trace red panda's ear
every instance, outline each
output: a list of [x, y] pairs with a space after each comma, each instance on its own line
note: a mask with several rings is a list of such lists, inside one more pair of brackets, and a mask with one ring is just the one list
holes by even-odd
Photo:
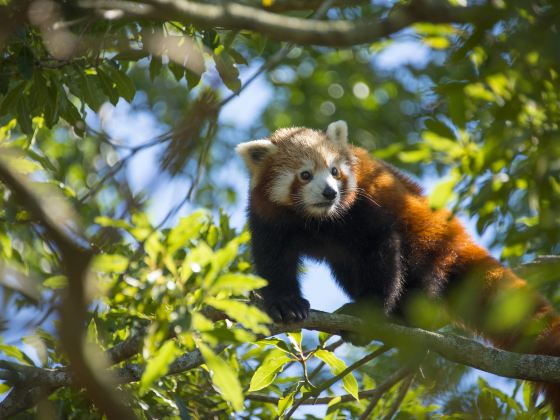
[[348, 139], [348, 127], [346, 121], [340, 120], [332, 123], [328, 125], [326, 132], [328, 139], [332, 142], [337, 144], [341, 146], [346, 146]]
[[278, 147], [269, 140], [265, 139], [260, 140], [255, 140], [238, 144], [235, 149], [238, 154], [242, 157], [247, 166], [252, 172], [260, 168], [266, 157], [275, 153]]

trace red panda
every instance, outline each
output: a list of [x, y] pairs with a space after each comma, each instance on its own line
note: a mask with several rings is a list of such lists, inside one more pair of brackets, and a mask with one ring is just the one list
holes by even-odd
[[[366, 150], [348, 145], [348, 128], [344, 121], [330, 123], [325, 132], [306, 128], [288, 128], [276, 130], [269, 138], [239, 144], [236, 149], [251, 172], [248, 220], [252, 238], [252, 253], [257, 274], [269, 281], [263, 292], [265, 308], [275, 322], [290, 322], [306, 319], [310, 308], [309, 302], [302, 297], [298, 280], [298, 271], [301, 257], [306, 256], [328, 263], [336, 281], [355, 302], [368, 305], [380, 304], [388, 317], [401, 315], [406, 304], [417, 292], [447, 302], [448, 311], [457, 322], [481, 333], [499, 347], [533, 353], [560, 356], [560, 318], [546, 301], [510, 270], [501, 266], [487, 251], [472, 240], [460, 222], [447, 209], [433, 210], [417, 184], [388, 163], [371, 157]], [[491, 328], [485, 319], [504, 293], [522, 292], [528, 309], [525, 317], [502, 329]], [[542, 383], [537, 386], [551, 404], [555, 413], [560, 413], [560, 384]], [[462, 295], [471, 300], [455, 304], [453, 296]]]

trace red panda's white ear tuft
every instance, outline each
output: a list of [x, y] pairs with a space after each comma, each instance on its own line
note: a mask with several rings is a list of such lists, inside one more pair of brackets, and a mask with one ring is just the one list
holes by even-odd
[[260, 168], [265, 159], [276, 152], [277, 148], [270, 140], [263, 139], [245, 142], [238, 144], [235, 149], [238, 154], [242, 157], [249, 170], [252, 172]]
[[340, 120], [332, 123], [328, 125], [326, 132], [328, 139], [332, 142], [338, 144], [342, 146], [346, 145], [348, 140], [348, 127], [346, 121]]

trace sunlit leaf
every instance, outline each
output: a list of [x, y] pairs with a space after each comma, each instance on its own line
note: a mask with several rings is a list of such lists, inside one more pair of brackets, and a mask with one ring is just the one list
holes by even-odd
[[249, 305], [242, 302], [229, 299], [217, 299], [208, 297], [205, 302], [211, 306], [226, 313], [228, 316], [242, 324], [246, 328], [258, 334], [263, 334], [268, 335], [269, 331], [266, 325], [272, 321], [267, 314], [254, 306]]
[[231, 294], [237, 295], [246, 293], [252, 290], [259, 289], [267, 285], [267, 281], [257, 276], [234, 273], [229, 273], [221, 276], [215, 281], [209, 291], [212, 294], [217, 294], [218, 292], [225, 291]]
[[100, 254], [95, 257], [93, 263], [93, 269], [97, 271], [109, 273], [119, 273], [124, 272], [128, 265], [129, 259], [121, 255], [115, 254]]
[[[313, 354], [327, 364], [331, 370], [334, 375], [338, 375], [347, 368], [346, 364], [333, 353], [327, 350], [319, 349]], [[342, 378], [343, 385], [347, 392], [349, 393], [357, 400], [359, 399], [358, 396], [359, 389], [357, 381], [352, 372], [350, 372]]]
[[286, 363], [290, 362], [292, 359], [285, 354], [279, 351], [275, 351], [270, 353], [260, 366], [257, 369], [251, 378], [250, 385], [248, 392], [252, 392], [257, 391], [266, 387], [273, 382], [277, 374], [282, 371]]
[[203, 342], [198, 342], [198, 347], [204, 358], [207, 366], [211, 372], [212, 383], [220, 390], [220, 394], [224, 399], [230, 403], [235, 411], [241, 411], [243, 408], [243, 393], [242, 388], [236, 373], [226, 361], [219, 357], [207, 346]]
[[172, 340], [167, 340], [162, 346], [148, 361], [144, 372], [141, 378], [139, 391], [140, 395], [145, 394], [155, 381], [156, 381], [167, 373], [170, 365], [174, 360], [178, 353], [178, 350], [174, 341]]

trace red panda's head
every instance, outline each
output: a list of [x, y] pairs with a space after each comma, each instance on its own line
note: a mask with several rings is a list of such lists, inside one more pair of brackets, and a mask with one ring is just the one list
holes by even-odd
[[277, 130], [268, 138], [239, 144], [236, 148], [251, 172], [251, 190], [253, 195], [260, 195], [259, 199], [263, 199], [274, 205], [288, 207], [305, 217], [324, 218], [332, 218], [342, 214], [354, 199], [356, 188], [356, 180], [353, 170], [353, 156], [347, 140], [348, 134], [347, 124], [342, 120], [330, 124], [325, 132], [306, 128], [287, 128]]

